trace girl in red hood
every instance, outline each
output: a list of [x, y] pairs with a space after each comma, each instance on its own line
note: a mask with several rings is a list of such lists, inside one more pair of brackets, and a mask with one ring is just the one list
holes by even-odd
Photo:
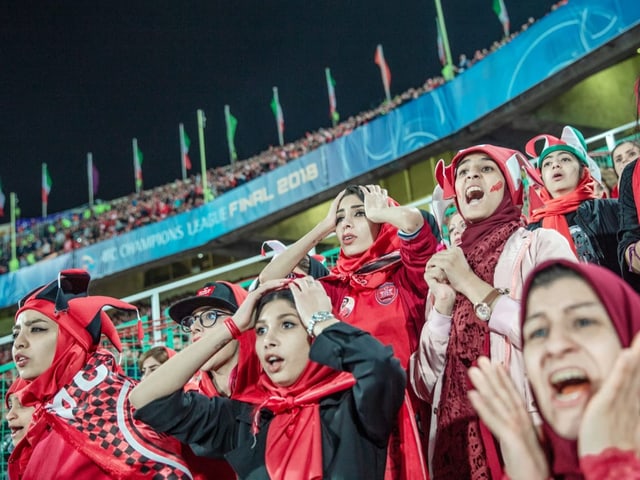
[[543, 419], [541, 443], [537, 432], [527, 417], [511, 382], [502, 368], [483, 359], [468, 373], [476, 389], [470, 392], [470, 399], [481, 417], [501, 442], [507, 475], [512, 479], [548, 479], [577, 480], [640, 479], [640, 419], [638, 412], [640, 393], [640, 320], [637, 313], [640, 308], [640, 297], [620, 278], [600, 266], [553, 260], [539, 266], [528, 279], [523, 292], [522, 315], [525, 367]]
[[180, 445], [176, 440], [156, 432], [131, 417], [128, 395], [135, 382], [124, 376], [112, 353], [99, 347], [101, 335], [105, 335], [117, 350], [121, 351], [121, 344], [114, 325], [103, 310], [106, 306], [135, 311], [135, 307], [114, 298], [88, 295], [89, 274], [81, 269], [60, 272], [58, 279], [30, 293], [20, 302], [13, 331], [14, 340], [12, 354], [19, 375], [26, 384], [19, 392], [21, 405], [35, 407], [32, 424], [9, 458], [9, 479], [36, 480], [65, 478], [118, 479], [148, 479], [152, 472], [162, 478], [191, 479], [192, 475], [179, 453]]
[[539, 186], [538, 190], [530, 189], [530, 204], [529, 229], [533, 230], [540, 227], [554, 229], [563, 235], [580, 261], [599, 264], [605, 266], [614, 272], [620, 274], [617, 258], [618, 239], [618, 201], [611, 199], [602, 199], [596, 190], [601, 178], [600, 169], [588, 155], [585, 141], [581, 133], [573, 127], [565, 126], [560, 139], [548, 134], [537, 135], [527, 143], [526, 149], [528, 154], [537, 159], [537, 170], [527, 169], [531, 178]]
[[[260, 280], [284, 278], [305, 254], [334, 231], [340, 245], [340, 254], [336, 265], [327, 276], [319, 279], [332, 301], [333, 313], [343, 321], [370, 333], [384, 344], [391, 345], [402, 366], [407, 368], [410, 355], [417, 348], [420, 329], [424, 323], [424, 309], [428, 288], [423, 276], [424, 266], [436, 249], [438, 243], [431, 226], [436, 229], [435, 219], [427, 225], [424, 218], [432, 219], [432, 215], [412, 207], [402, 206], [389, 197], [386, 190], [377, 185], [357, 186], [353, 184], [338, 194], [332, 203], [325, 218], [304, 236], [272, 260], [260, 274]], [[423, 448], [426, 441], [417, 425], [415, 412], [425, 407], [409, 390], [398, 421], [398, 428], [391, 439], [386, 480], [427, 479]], [[427, 412], [419, 412], [423, 419]]]
[[428, 320], [422, 331], [420, 347], [412, 358], [410, 377], [417, 394], [432, 405], [429, 448], [430, 472], [435, 480], [501, 478], [500, 453], [488, 430], [482, 425], [467, 399], [467, 371], [480, 355], [490, 356], [492, 362], [505, 364], [518, 386], [519, 394], [526, 400], [529, 411], [535, 414], [522, 365], [521, 338], [518, 315], [522, 284], [528, 272], [544, 260], [555, 257], [574, 258], [566, 241], [555, 231], [541, 229], [531, 233], [525, 229], [521, 210], [522, 204], [521, 163], [526, 161], [520, 152], [492, 145], [477, 145], [458, 152], [448, 167], [441, 160], [435, 171], [445, 198], [455, 198], [456, 205], [466, 224], [460, 246], [440, 251], [428, 261], [424, 275], [434, 299], [427, 309]]

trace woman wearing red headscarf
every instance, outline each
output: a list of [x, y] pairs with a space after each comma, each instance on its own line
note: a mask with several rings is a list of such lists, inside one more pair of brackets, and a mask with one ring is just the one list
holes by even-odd
[[[303, 256], [331, 233], [335, 233], [341, 248], [337, 264], [328, 276], [320, 279], [332, 302], [334, 314], [346, 322], [370, 333], [385, 345], [391, 345], [403, 367], [407, 368], [410, 355], [416, 350], [420, 331], [424, 322], [424, 309], [428, 288], [423, 276], [424, 264], [436, 250], [438, 242], [431, 227], [436, 220], [425, 226], [425, 215], [429, 221], [432, 215], [412, 207], [401, 206], [387, 196], [387, 191], [376, 185], [349, 186], [334, 199], [325, 218], [304, 236], [271, 261], [260, 274], [261, 280], [285, 277]], [[415, 411], [424, 408], [409, 392], [399, 418], [398, 427], [391, 442], [387, 467], [387, 480], [413, 480], [427, 477], [422, 444], [426, 442], [417, 426]]]
[[603, 480], [640, 479], [640, 419], [638, 412], [640, 392], [640, 320], [637, 313], [640, 309], [640, 297], [620, 278], [599, 266], [555, 260], [539, 266], [528, 279], [523, 292], [522, 315], [525, 368], [543, 419], [542, 444], [534, 427], [528, 419], [514, 388], [503, 369], [482, 359], [468, 372], [476, 391], [470, 392], [470, 399], [481, 417], [501, 442], [507, 475], [513, 479]]
[[428, 318], [421, 335], [420, 349], [412, 356], [410, 377], [416, 393], [432, 405], [429, 452], [431, 478], [439, 480], [499, 478], [501, 474], [500, 455], [489, 432], [480, 423], [467, 398], [467, 369], [482, 355], [490, 356], [492, 362], [505, 364], [531, 414], [535, 412], [526, 383], [522, 364], [521, 339], [518, 316], [522, 285], [526, 276], [538, 263], [553, 257], [575, 258], [566, 241], [555, 231], [543, 229], [531, 232], [523, 228], [520, 165], [525, 160], [520, 152], [491, 145], [479, 145], [457, 152], [448, 168], [441, 159], [436, 168], [436, 176], [446, 198], [455, 198], [456, 205], [466, 224], [461, 245], [437, 253], [428, 261], [424, 275], [433, 297], [433, 305], [428, 305]]
[[588, 157], [584, 140], [581, 133], [572, 127], [565, 127], [559, 139], [550, 135], [539, 135], [528, 142], [526, 148], [529, 155], [539, 157], [537, 171], [528, 170], [532, 180], [539, 185], [539, 189], [529, 191], [536, 194], [530, 196], [530, 208], [529, 229], [542, 227], [556, 230], [565, 237], [579, 260], [585, 262], [600, 264], [619, 274], [619, 266], [617, 261], [618, 203], [612, 199], [601, 199], [596, 192], [599, 170], [596, 164]]
[[18, 376], [6, 392], [5, 401], [7, 412], [5, 416], [10, 432], [13, 448], [24, 438], [28, 430], [35, 408], [31, 406], [23, 406], [20, 401], [19, 393], [28, 384]]
[[612, 161], [617, 180], [617, 183], [611, 191], [611, 198], [619, 198], [619, 189], [623, 171], [627, 165], [640, 157], [640, 142], [633, 140], [624, 140], [616, 144], [610, 155]]
[[19, 375], [27, 385], [18, 392], [22, 405], [35, 407], [32, 422], [24, 439], [18, 443], [9, 460], [9, 475], [12, 480], [71, 478], [112, 479], [147, 479], [152, 473], [160, 478], [191, 478], [191, 473], [178, 453], [181, 447], [176, 440], [156, 432], [132, 418], [128, 397], [133, 382], [123, 375], [113, 355], [108, 351], [98, 348], [101, 335], [105, 335], [120, 352], [121, 346], [115, 327], [103, 309], [107, 306], [134, 311], [134, 306], [109, 297], [87, 295], [90, 274], [82, 270], [61, 271], [58, 279], [30, 293], [20, 302], [13, 331], [14, 341], [12, 353]]
[[[261, 480], [310, 479], [383, 479], [389, 437], [404, 396], [405, 374], [391, 350], [363, 331], [337, 320], [331, 313], [331, 302], [319, 282], [308, 277], [304, 279], [267, 281], [250, 293], [233, 317], [225, 320], [225, 329], [217, 329], [188, 347], [164, 364], [152, 375], [133, 390], [131, 400], [136, 409], [135, 416], [159, 430], [170, 434], [191, 445], [198, 444], [200, 452], [212, 457], [224, 457], [234, 468], [241, 479]], [[239, 398], [207, 397], [196, 392], [183, 392], [182, 385], [198, 368], [220, 349], [249, 329], [253, 329], [256, 335], [255, 350], [262, 367], [262, 373], [253, 390], [246, 390]]]

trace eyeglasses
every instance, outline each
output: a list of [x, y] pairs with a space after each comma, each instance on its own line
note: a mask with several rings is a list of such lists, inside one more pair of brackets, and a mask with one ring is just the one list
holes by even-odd
[[213, 310], [208, 310], [192, 315], [183, 318], [180, 322], [181, 329], [186, 333], [190, 333], [193, 324], [197, 319], [202, 326], [202, 327], [207, 328], [213, 327], [220, 317], [228, 317], [232, 315], [227, 312], [211, 309]]

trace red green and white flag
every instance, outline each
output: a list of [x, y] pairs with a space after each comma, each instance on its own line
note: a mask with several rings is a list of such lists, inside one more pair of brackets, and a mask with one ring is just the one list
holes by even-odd
[[48, 197], [51, 190], [52, 184], [52, 180], [50, 176], [48, 171], [47, 164], [43, 162], [42, 167], [42, 186], [41, 191], [42, 195], [42, 203], [47, 205], [48, 201]]
[[192, 170], [192, 164], [189, 155], [189, 149], [191, 142], [186, 132], [182, 128], [181, 134], [182, 132], [181, 139], [181, 148], [183, 164], [187, 170]]
[[334, 125], [339, 121], [339, 114], [337, 111], [337, 106], [335, 92], [335, 87], [336, 83], [332, 76], [329, 68], [326, 68], [325, 70], [327, 86], [329, 102], [329, 111], [331, 120]]
[[138, 146], [137, 139], [134, 137], [132, 145], [133, 149], [134, 177], [135, 181], [136, 192], [139, 193], [142, 188], [143, 184], [142, 164], [144, 156], [142, 152]]
[[0, 178], [0, 216], [4, 216], [4, 210], [6, 199], [4, 192], [3, 193], [2, 182]]
[[505, 5], [504, 0], [493, 0], [493, 9], [500, 21], [503, 27], [504, 36], [506, 37], [509, 35], [510, 25], [510, 21], [507, 10]]
[[225, 105], [225, 119], [227, 140], [230, 159], [232, 163], [237, 160], [237, 153], [235, 145], [235, 137], [237, 126], [237, 119], [231, 114], [229, 105]]
[[276, 121], [279, 139], [279, 143], [282, 147], [283, 144], [284, 122], [283, 112], [279, 100], [278, 91], [277, 87], [273, 87], [273, 97], [271, 103], [271, 108], [274, 114]]
[[443, 66], [447, 63], [442, 31], [438, 18], [436, 18], [437, 32], [437, 46], [438, 56], [440, 61]]
[[376, 49], [374, 61], [380, 68], [382, 80], [384, 88], [387, 101], [391, 100], [390, 94], [391, 74], [390, 70], [385, 60], [382, 45], [379, 44]]

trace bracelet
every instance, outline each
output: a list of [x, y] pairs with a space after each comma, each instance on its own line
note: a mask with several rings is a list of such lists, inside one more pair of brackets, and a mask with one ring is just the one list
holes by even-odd
[[229, 317], [224, 320], [224, 323], [228, 329], [234, 339], [238, 339], [242, 334], [241, 330], [239, 328], [233, 320], [232, 317]]
[[314, 336], [313, 330], [316, 324], [317, 323], [325, 321], [334, 318], [333, 312], [325, 311], [320, 311], [314, 313], [308, 323], [307, 328], [307, 332], [309, 336], [313, 338]]

